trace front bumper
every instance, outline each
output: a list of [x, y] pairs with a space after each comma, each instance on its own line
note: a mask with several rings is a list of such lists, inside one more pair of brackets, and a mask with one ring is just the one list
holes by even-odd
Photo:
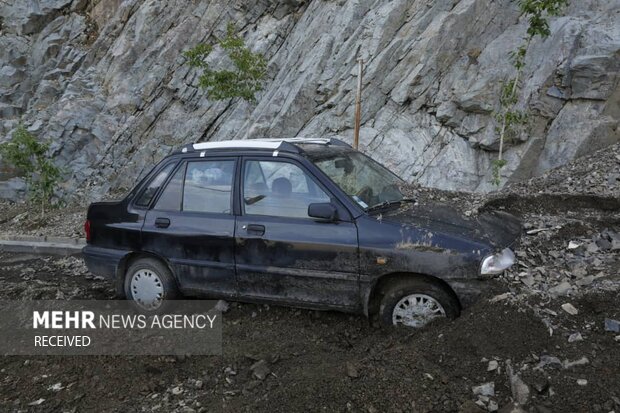
[[453, 279], [445, 280], [456, 294], [463, 309], [469, 307], [482, 298], [497, 295], [506, 291], [506, 288], [499, 281], [492, 279]]

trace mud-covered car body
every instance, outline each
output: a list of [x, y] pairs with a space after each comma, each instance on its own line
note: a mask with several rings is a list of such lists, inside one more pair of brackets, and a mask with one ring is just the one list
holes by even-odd
[[[370, 208], [356, 196], [352, 197], [317, 165], [323, 159], [360, 154], [343, 142], [332, 140], [243, 141], [232, 144], [203, 144], [189, 145], [162, 160], [122, 201], [92, 203], [88, 209], [87, 222], [88, 243], [82, 252], [89, 271], [115, 281], [121, 294], [124, 275], [131, 261], [139, 257], [153, 257], [164, 263], [172, 273], [180, 291], [185, 294], [254, 302], [266, 302], [313, 308], [331, 309], [368, 314], [377, 304], [376, 298], [382, 286], [394, 278], [416, 277], [435, 282], [455, 297], [461, 306], [466, 306], [488, 287], [490, 275], [480, 274], [483, 260], [503, 251], [515, 242], [522, 229], [518, 220], [508, 214], [496, 212], [468, 218], [443, 205], [419, 205], [411, 200], [384, 201]], [[265, 170], [274, 170], [274, 166], [297, 172], [269, 181]], [[213, 197], [202, 198], [201, 186], [191, 184], [202, 179]], [[220, 207], [216, 212], [200, 209], [211, 200]], [[295, 206], [298, 192], [308, 199]], [[222, 193], [230, 195], [229, 208], [225, 203]], [[304, 178], [297, 179], [300, 170]], [[269, 211], [283, 211], [280, 215]], [[181, 197], [180, 207], [176, 197]]]

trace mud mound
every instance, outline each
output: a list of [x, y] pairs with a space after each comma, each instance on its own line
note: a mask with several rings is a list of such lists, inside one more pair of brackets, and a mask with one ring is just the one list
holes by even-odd
[[568, 194], [597, 195], [604, 197], [620, 197], [620, 142], [587, 156], [582, 157], [561, 167], [551, 170], [539, 177], [533, 178], [524, 182], [511, 184], [501, 192], [521, 194], [553, 193]]
[[524, 195], [512, 193], [505, 195], [497, 194], [484, 203], [480, 210], [484, 210], [501, 209], [518, 215], [522, 215], [530, 213], [547, 214], [564, 214], [581, 210], [590, 210], [617, 213], [620, 209], [620, 198], [614, 197], [594, 195], [549, 193], [529, 195]]

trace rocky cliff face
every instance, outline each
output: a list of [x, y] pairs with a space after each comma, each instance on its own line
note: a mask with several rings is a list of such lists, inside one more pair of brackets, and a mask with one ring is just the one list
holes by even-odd
[[[10, 0], [0, 3], [0, 141], [7, 138], [20, 120], [38, 137], [51, 140], [57, 161], [71, 172], [65, 189], [94, 197], [114, 188], [128, 187], [170, 150], [190, 141], [305, 136], [338, 136], [351, 141], [358, 52], [365, 58], [361, 148], [410, 181], [447, 189], [490, 191], [490, 166], [498, 147], [493, 112], [497, 107], [500, 81], [513, 74], [507, 55], [525, 37], [526, 23], [512, 0], [292, 0], [245, 2], [185, 0]], [[523, 180], [620, 140], [620, 0], [581, 0], [572, 2], [561, 17], [551, 19], [551, 37], [531, 43], [520, 104], [530, 111], [530, 125], [507, 149], [508, 165], [502, 170], [504, 182]], [[222, 35], [231, 20], [240, 29], [249, 46], [269, 58], [269, 80], [255, 105], [240, 101], [211, 101], [197, 86], [197, 73], [186, 65], [181, 53], [199, 42]], [[0, 197], [15, 197], [22, 184], [6, 166], [0, 166]], [[226, 64], [219, 54], [213, 53], [213, 64]]]

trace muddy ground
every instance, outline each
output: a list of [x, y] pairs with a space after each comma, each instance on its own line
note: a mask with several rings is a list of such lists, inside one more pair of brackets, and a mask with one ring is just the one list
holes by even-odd
[[[449, 411], [471, 412], [510, 407], [514, 398], [506, 368], [509, 363], [529, 389], [525, 411], [554, 412], [607, 412], [620, 409], [620, 343], [615, 334], [604, 330], [604, 318], [620, 318], [618, 291], [594, 290], [578, 298], [561, 297], [540, 303], [540, 296], [530, 295], [520, 300], [502, 297], [492, 300], [483, 300], [453, 321], [440, 321], [419, 331], [375, 328], [362, 316], [235, 303], [224, 316], [224, 348], [222, 356], [160, 357], [26, 357], [6, 356], [0, 358], [0, 411], [163, 411], [232, 411], [352, 411], [369, 412], [400, 411], [404, 412]], [[2, 254], [0, 258], [0, 299], [105, 299], [113, 297], [113, 291], [105, 282], [89, 275], [77, 258], [48, 258]], [[534, 310], [541, 308], [555, 312], [553, 336]], [[489, 382], [494, 382], [494, 397], [475, 396], [471, 388]], [[251, 368], [259, 360], [268, 367], [266, 377], [258, 379]], [[579, 311], [578, 316], [569, 315], [559, 307], [569, 300]], [[568, 335], [579, 331], [584, 340], [568, 343]], [[584, 358], [585, 364], [566, 368], [561, 364]], [[497, 361], [497, 369], [488, 372], [490, 361]], [[577, 384], [580, 379], [588, 380], [586, 385]]]

